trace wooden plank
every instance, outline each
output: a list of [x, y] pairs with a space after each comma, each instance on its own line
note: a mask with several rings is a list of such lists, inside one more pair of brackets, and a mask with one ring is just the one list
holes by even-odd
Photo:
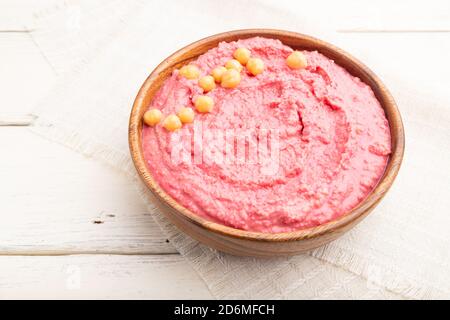
[[[323, 25], [325, 21], [327, 27], [342, 30], [352, 31], [375, 30], [450, 30], [450, 8], [447, 0], [434, 0], [425, 2], [421, 0], [407, 0], [394, 1], [388, 0], [370, 1], [348, 0], [339, 1], [317, 0], [306, 5], [301, 1], [296, 2], [289, 0], [258, 0], [262, 4], [271, 7], [280, 7], [292, 12], [299, 12], [300, 16], [306, 12], [309, 18]], [[18, 0], [3, 0], [0, 5], [0, 30], [21, 31], [33, 28], [34, 14], [52, 10], [56, 5], [62, 6], [65, 4], [55, 0], [40, 0], [36, 1]], [[66, 5], [75, 8], [83, 2], [79, 0], [65, 0]]]
[[[411, 52], [406, 50], [402, 43], [408, 42], [407, 47], [414, 49], [413, 53], [426, 52], [426, 47], [419, 44], [423, 41], [427, 42], [427, 46], [431, 44], [431, 49], [439, 50], [440, 40], [434, 41], [435, 37], [429, 33], [412, 34], [412, 35], [400, 33], [393, 36], [383, 33], [400, 32], [422, 32], [426, 31], [443, 32], [438, 34], [439, 39], [448, 39], [450, 28], [450, 7], [447, 1], [430, 1], [425, 5], [420, 1], [382, 1], [362, 3], [356, 0], [324, 3], [320, 0], [308, 5], [308, 17], [312, 20], [317, 20], [318, 26], [323, 26], [323, 21], [327, 21], [325, 28], [347, 32], [382, 32], [384, 39], [391, 38], [397, 40], [389, 42], [390, 47], [383, 48], [395, 49], [397, 53], [407, 54], [411, 57]], [[18, 33], [2, 32], [0, 27], [0, 48], [2, 55], [0, 62], [0, 88], [2, 88], [2, 111], [17, 115], [30, 113], [36, 103], [50, 91], [56, 81], [56, 75], [47, 61], [45, 56], [35, 44], [28, 33]], [[44, 11], [54, 0], [47, 0], [29, 5], [29, 1], [21, 1], [7, 0], [0, 3], [0, 21], [5, 20], [3, 16], [14, 16], [23, 12]], [[368, 38], [363, 39], [364, 43], [373, 41], [369, 48], [375, 47], [380, 48], [383, 39], [378, 38], [379, 34], [368, 34]], [[344, 48], [363, 47], [359, 42], [362, 38], [358, 36], [354, 37], [347, 33], [343, 36], [350, 40]], [[297, 6], [292, 7], [292, 2], [283, 0], [276, 3], [287, 10], [296, 10]], [[370, 50], [382, 58], [384, 53], [379, 53], [380, 50]], [[72, 7], [77, 4], [77, 0], [68, 1]]]
[[89, 256], [82, 255], [78, 256], [40, 257], [10, 257], [0, 256], [0, 299], [212, 299], [211, 295], [203, 282], [182, 257], [178, 255], [146, 256], [127, 256], [101, 255]]
[[[347, 33], [338, 35], [333, 42], [354, 55], [364, 62], [376, 72], [382, 74], [398, 74], [399, 78], [409, 79], [422, 75], [427, 79], [426, 84], [433, 82], [437, 85], [444, 87], [443, 82], [449, 81], [448, 75], [450, 64], [446, 63], [450, 45], [450, 33]], [[0, 59], [0, 86], [2, 90], [0, 121], [8, 122], [11, 117], [20, 122], [29, 121], [29, 115], [37, 102], [50, 91], [56, 81], [56, 77], [51, 68], [47, 63], [28, 38], [23, 35], [10, 35], [6, 37], [0, 34], [0, 49], [5, 54], [7, 59]], [[26, 116], [23, 120], [16, 118], [22, 115]], [[18, 99], [23, 96], [27, 99]]]
[[[52, 68], [48, 63], [43, 55], [37, 47], [28, 33], [0, 33], [0, 50], [1, 54], [0, 65], [0, 90], [2, 99], [0, 103], [0, 109], [2, 114], [10, 117], [14, 117], [18, 115], [27, 115], [39, 100], [43, 98], [54, 85], [56, 76]], [[8, 120], [3, 117], [3, 121]]]
[[89, 253], [148, 254], [177, 253], [155, 223], [135, 190], [134, 183], [120, 172], [35, 135], [22, 127], [0, 127], [0, 144], [3, 151], [0, 160], [0, 220], [0, 254], [44, 254]]

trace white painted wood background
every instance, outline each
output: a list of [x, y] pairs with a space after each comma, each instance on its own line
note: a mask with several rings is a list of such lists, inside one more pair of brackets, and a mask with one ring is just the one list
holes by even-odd
[[[30, 35], [34, 29], [27, 29], [35, 12], [54, 4], [58, 0], [0, 0], [0, 243], [0, 298], [210, 298], [211, 294], [201, 279], [175, 250], [149, 216], [127, 180], [118, 172], [61, 146], [41, 138], [26, 130], [33, 120], [29, 113], [37, 101], [48, 93], [56, 82], [56, 76]], [[322, 20], [344, 35], [345, 50], [356, 53], [367, 47], [367, 57], [362, 59], [379, 74], [394, 67], [406, 77], [420, 73], [428, 87], [450, 89], [450, 4], [449, 0], [435, 1], [333, 1], [317, 0], [304, 6], [313, 15], [319, 15], [319, 9], [325, 9]], [[277, 1], [288, 8], [290, 1]]]

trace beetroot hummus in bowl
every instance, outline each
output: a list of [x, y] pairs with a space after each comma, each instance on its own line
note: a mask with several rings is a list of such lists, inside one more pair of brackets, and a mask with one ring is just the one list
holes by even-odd
[[162, 202], [162, 209], [173, 223], [195, 238], [217, 249], [237, 254], [263, 256], [293, 254], [313, 248], [332, 240], [363, 218], [381, 199], [395, 178], [403, 155], [403, 129], [397, 107], [387, 90], [370, 70], [343, 51], [319, 40], [295, 33], [272, 30], [240, 30], [210, 37], [182, 49], [164, 61], [146, 81], [136, 100], [130, 121], [130, 146], [134, 162], [143, 180]]

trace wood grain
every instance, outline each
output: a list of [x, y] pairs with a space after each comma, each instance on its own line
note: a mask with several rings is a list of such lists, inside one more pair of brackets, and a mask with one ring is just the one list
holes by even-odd
[[[238, 255], [263, 256], [290, 255], [307, 251], [327, 243], [335, 239], [351, 228], [371, 212], [388, 190], [394, 181], [400, 167], [403, 156], [405, 139], [402, 120], [394, 100], [388, 90], [375, 74], [358, 60], [342, 50], [332, 45], [317, 39], [301, 34], [285, 31], [265, 29], [248, 29], [228, 32], [212, 36], [196, 42], [183, 48], [167, 58], [151, 73], [139, 91], [132, 109], [129, 125], [129, 140], [131, 154], [138, 173], [146, 185], [158, 198], [161, 202], [163, 211], [170, 220], [181, 230], [203, 243], [219, 250]], [[358, 77], [370, 86], [384, 109], [390, 124], [392, 140], [392, 152], [385, 173], [377, 186], [364, 202], [347, 214], [336, 220], [313, 228], [286, 233], [272, 234], [243, 231], [208, 221], [185, 208], [166, 193], [153, 178], [147, 167], [143, 156], [141, 139], [142, 131], [142, 117], [154, 95], [173, 70], [185, 64], [214, 47], [221, 41], [229, 41], [259, 36], [279, 39], [285, 44], [295, 49], [312, 50], [317, 50], [348, 70], [353, 75]]]
[[124, 254], [128, 255], [145, 254], [172, 254], [177, 252], [148, 212], [131, 179], [120, 172], [62, 146], [39, 137], [23, 127], [0, 127], [0, 145], [7, 150], [0, 158], [1, 199], [0, 204], [0, 255], [21, 255], [102, 254]]
[[0, 276], [0, 299], [187, 299], [211, 299], [212, 297], [207, 288], [196, 273], [180, 255], [139, 256], [96, 255], [73, 255], [71, 256], [45, 257], [10, 257], [0, 256], [1, 271]]
[[0, 65], [0, 76], [1, 104], [0, 111], [4, 117], [2, 117], [3, 122], [7, 121], [9, 118], [28, 115], [35, 106], [37, 101], [41, 99], [46, 95], [56, 82], [56, 76], [52, 68], [40, 51], [33, 42], [29, 33], [0, 33], [0, 50], [1, 54]]

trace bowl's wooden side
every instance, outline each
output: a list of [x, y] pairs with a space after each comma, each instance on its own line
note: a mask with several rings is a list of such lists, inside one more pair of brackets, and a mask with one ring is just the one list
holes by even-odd
[[[284, 31], [263, 29], [233, 31], [209, 37], [194, 43], [178, 51], [163, 61], [150, 75], [141, 88], [134, 103], [130, 118], [129, 133], [129, 141], [131, 154], [138, 173], [145, 183], [161, 202], [160, 207], [164, 213], [179, 229], [201, 242], [216, 249], [238, 255], [261, 256], [290, 255], [300, 253], [318, 247], [335, 239], [351, 228], [369, 214], [387, 192], [396, 177], [402, 161], [404, 149], [404, 134], [402, 121], [396, 104], [389, 92], [376, 75], [360, 62], [342, 50], [320, 40], [301, 34]], [[378, 185], [368, 197], [355, 209], [338, 219], [317, 227], [293, 232], [277, 234], [269, 234], [249, 232], [228, 227], [205, 220], [183, 207], [161, 189], [148, 170], [143, 157], [141, 138], [142, 134], [142, 117], [149, 105], [154, 95], [173, 70], [185, 64], [214, 47], [221, 41], [232, 41], [257, 36], [279, 39], [287, 45], [295, 49], [317, 50], [346, 69], [353, 75], [358, 77], [370, 86], [384, 109], [390, 125], [392, 141], [392, 152], [385, 172]]]

